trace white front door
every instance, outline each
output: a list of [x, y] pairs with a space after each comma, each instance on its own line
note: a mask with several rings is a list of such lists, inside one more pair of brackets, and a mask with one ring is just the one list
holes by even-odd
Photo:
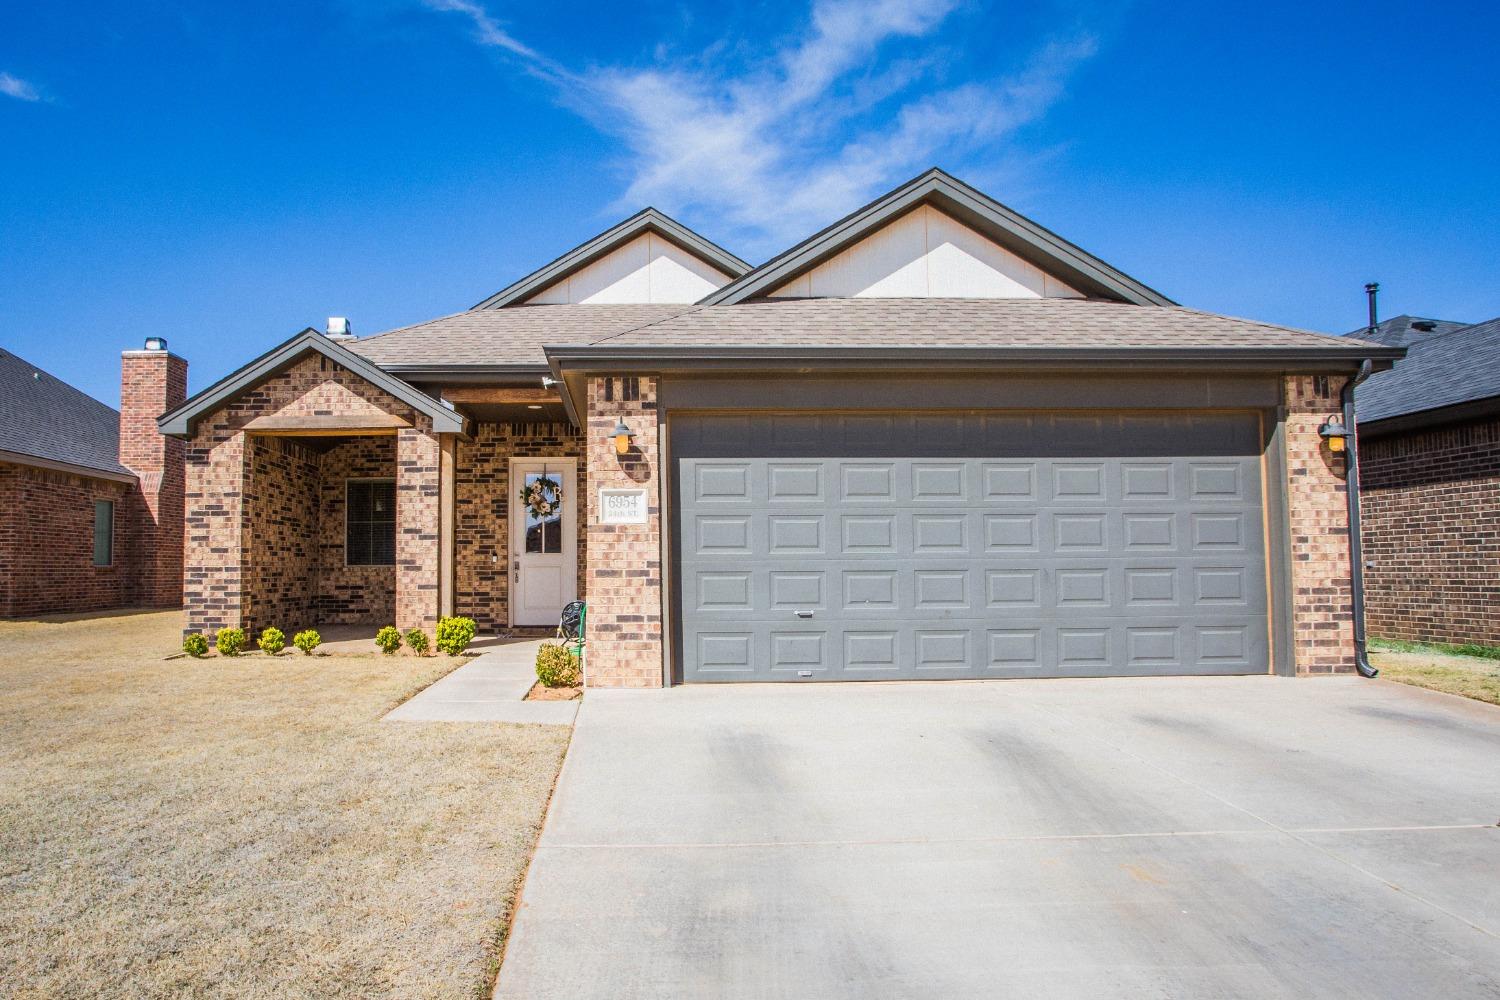
[[512, 626], [556, 626], [562, 608], [577, 597], [576, 461], [572, 459], [511, 459], [509, 488], [511, 575], [509, 615]]

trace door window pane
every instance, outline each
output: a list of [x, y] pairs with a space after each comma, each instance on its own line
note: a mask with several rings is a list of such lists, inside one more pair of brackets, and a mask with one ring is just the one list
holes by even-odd
[[562, 517], [561, 476], [555, 473], [527, 473], [524, 478], [525, 497], [522, 501], [525, 509], [525, 553], [530, 554], [556, 554], [562, 552]]
[[347, 565], [395, 565], [395, 485], [393, 481], [351, 480], [347, 482], [346, 559]]

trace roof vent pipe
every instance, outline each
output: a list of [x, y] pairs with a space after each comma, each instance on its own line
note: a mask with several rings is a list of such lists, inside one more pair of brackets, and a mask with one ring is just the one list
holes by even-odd
[[351, 340], [356, 339], [352, 331], [352, 325], [347, 317], [327, 317], [326, 337], [335, 340]]
[[1368, 329], [1373, 335], [1377, 326], [1377, 296], [1379, 288], [1379, 282], [1371, 282], [1364, 285], [1367, 297], [1368, 309]]

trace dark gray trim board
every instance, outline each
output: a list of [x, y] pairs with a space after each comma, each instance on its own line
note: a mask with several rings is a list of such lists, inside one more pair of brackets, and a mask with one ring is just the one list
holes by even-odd
[[0, 450], [0, 463], [5, 463], [74, 474], [79, 476], [121, 483], [130, 484], [137, 482], [137, 476], [107, 471], [87, 466], [51, 460], [12, 451]]
[[1359, 421], [1358, 432], [1362, 438], [1375, 438], [1409, 432], [1429, 429], [1453, 424], [1492, 418], [1500, 416], [1500, 397], [1490, 397], [1483, 399], [1409, 413], [1377, 420]]
[[473, 306], [473, 310], [500, 308], [523, 301], [647, 232], [653, 232], [734, 279], [751, 270], [749, 264], [655, 209], [649, 207], [580, 245]]
[[158, 425], [163, 434], [181, 437], [191, 436], [196, 419], [228, 403], [236, 397], [284, 370], [310, 352], [318, 353], [431, 418], [435, 432], [466, 433], [464, 417], [406, 382], [388, 373], [312, 328], [308, 328], [187, 400], [183, 405], [159, 418]]
[[1043, 270], [1054, 274], [1087, 295], [1140, 304], [1175, 305], [1172, 300], [936, 167], [931, 169], [842, 219], [701, 300], [706, 305], [735, 303], [766, 294], [804, 273], [901, 216], [924, 204], [932, 205]]

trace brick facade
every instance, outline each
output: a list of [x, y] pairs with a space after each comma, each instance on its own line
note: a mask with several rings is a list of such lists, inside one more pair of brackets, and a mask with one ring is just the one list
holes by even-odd
[[1340, 414], [1339, 392], [1344, 379], [1318, 376], [1289, 376], [1285, 381], [1285, 442], [1291, 551], [1293, 640], [1296, 671], [1303, 674], [1350, 672], [1354, 670], [1347, 505], [1344, 457], [1331, 453], [1317, 431], [1327, 418]]
[[1374, 636], [1411, 640], [1500, 645], [1500, 419], [1490, 419], [1378, 437], [1360, 437], [1362, 534], [1366, 566], [1367, 631]]
[[[124, 606], [130, 602], [134, 564], [130, 547], [128, 515], [136, 492], [134, 485], [27, 466], [0, 463], [0, 616], [21, 616], [63, 612], [85, 612]], [[108, 500], [115, 503], [114, 565], [99, 568], [93, 565], [95, 501]]]
[[[438, 443], [428, 418], [319, 354], [303, 359], [215, 412], [200, 417], [187, 444], [185, 628], [192, 632], [212, 632], [227, 625], [240, 625], [252, 631], [274, 624], [285, 630], [290, 620], [333, 607], [330, 589], [320, 610], [313, 567], [325, 540], [315, 523], [277, 523], [306, 519], [321, 499], [313, 492], [323, 487], [322, 469], [296, 441], [278, 440], [274, 452], [244, 428], [258, 416], [370, 418], [373, 424], [394, 415], [414, 424], [386, 439], [397, 484], [397, 541], [391, 607], [397, 627], [433, 629], [437, 615]], [[318, 461], [373, 461], [368, 451], [361, 460], [358, 449], [378, 446], [353, 444], [342, 458], [336, 448]], [[290, 551], [292, 569], [273, 569], [268, 565], [280, 551]], [[311, 480], [297, 489], [286, 489], [285, 479], [296, 476]], [[370, 609], [384, 597], [371, 593]], [[271, 499], [277, 492], [291, 494], [280, 500]]]
[[[654, 377], [594, 378], [589, 379], [585, 446], [589, 486], [587, 508], [588, 684], [601, 687], [659, 687], [663, 680], [661, 470], [658, 440], [657, 383]], [[599, 525], [598, 490], [633, 487], [647, 490], [648, 518], [644, 525]], [[610, 433], [621, 418], [635, 433], [627, 455], [617, 455]]]
[[141, 351], [122, 353], [119, 461], [138, 476], [139, 486], [127, 504], [128, 546], [133, 571], [127, 576], [125, 602], [138, 606], [178, 607], [182, 599], [183, 525], [185, 476], [183, 440], [162, 436], [156, 425], [156, 418], [180, 405], [187, 397], [187, 362], [165, 351]]
[[319, 456], [318, 542], [317, 621], [327, 624], [389, 624], [395, 622], [395, 566], [348, 565], [346, 555], [347, 482], [351, 479], [395, 479], [396, 473], [394, 437], [352, 437]]
[[517, 491], [509, 483], [509, 463], [512, 458], [570, 457], [578, 459], [578, 481], [574, 488], [577, 504], [578, 593], [581, 600], [586, 593], [587, 519], [582, 498], [587, 496], [587, 471], [583, 466], [583, 435], [567, 423], [510, 424], [478, 423], [472, 440], [458, 442], [456, 458], [455, 535], [455, 614], [473, 618], [483, 633], [508, 629], [510, 510]]

